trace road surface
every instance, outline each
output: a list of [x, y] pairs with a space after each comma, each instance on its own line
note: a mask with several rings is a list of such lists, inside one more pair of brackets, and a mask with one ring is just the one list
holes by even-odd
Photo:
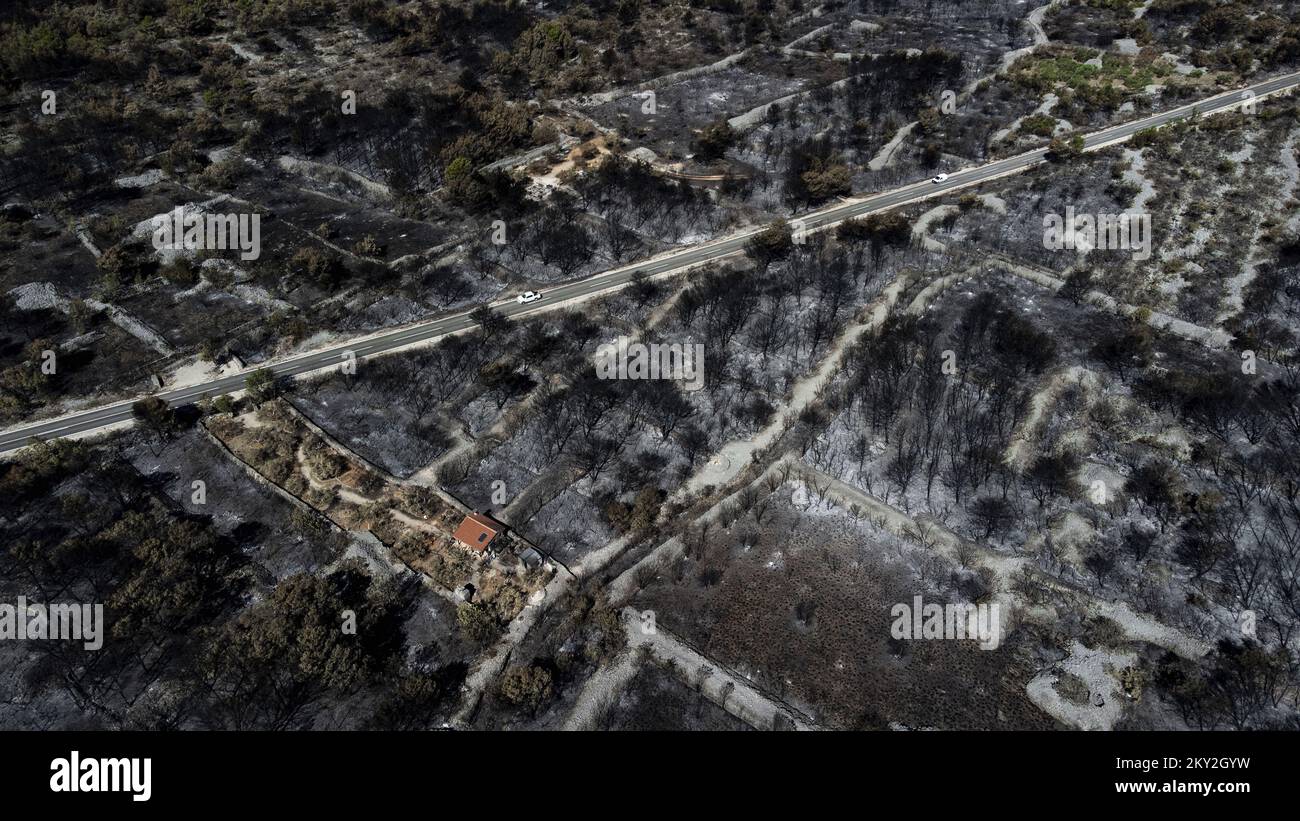
[[[548, 310], [567, 302], [618, 289], [638, 274], [657, 276], [715, 261], [743, 251], [754, 230], [680, 250], [547, 290], [542, 301], [522, 306], [513, 301], [495, 303], [493, 307], [508, 317]], [[847, 219], [887, 210], [921, 199], [930, 198], [1005, 175], [1021, 172], [1044, 162], [1045, 148], [952, 173], [943, 183], [918, 182], [883, 193], [847, 200], [797, 218], [790, 223], [808, 230], [827, 228]], [[474, 327], [467, 311], [297, 356], [268, 366], [279, 377], [292, 377], [340, 364], [349, 352], [362, 359]], [[1138, 132], [1189, 116], [1194, 111], [1205, 115], [1241, 105], [1250, 91], [1257, 98], [1300, 86], [1300, 71], [1227, 92], [1157, 114], [1088, 134], [1083, 140], [1086, 151], [1129, 139]], [[81, 434], [132, 420], [130, 400], [0, 432], [0, 454], [20, 448], [35, 438], [43, 440]], [[160, 392], [156, 395], [176, 406], [243, 390], [247, 372], [222, 377], [199, 385]]]

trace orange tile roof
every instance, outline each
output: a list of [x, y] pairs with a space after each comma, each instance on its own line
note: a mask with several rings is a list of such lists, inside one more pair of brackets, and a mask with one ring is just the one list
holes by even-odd
[[501, 524], [482, 514], [471, 512], [465, 518], [458, 527], [453, 535], [454, 539], [469, 548], [478, 551], [484, 551], [495, 537], [503, 528]]

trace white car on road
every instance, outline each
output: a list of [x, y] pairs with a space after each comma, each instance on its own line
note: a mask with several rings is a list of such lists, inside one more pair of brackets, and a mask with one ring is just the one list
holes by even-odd
[[936, 184], [941, 183], [948, 179], [949, 175], [945, 173], [941, 173], [932, 178], [931, 182]]
[[539, 292], [533, 291], [526, 291], [516, 297], [516, 301], [520, 304], [526, 304], [540, 300], [543, 295]]

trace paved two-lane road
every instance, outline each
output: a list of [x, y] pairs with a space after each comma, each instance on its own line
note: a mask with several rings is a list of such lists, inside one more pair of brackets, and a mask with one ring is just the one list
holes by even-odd
[[[744, 250], [753, 230], [678, 251], [546, 290], [543, 301], [523, 306], [511, 301], [493, 305], [500, 313], [511, 316], [548, 310], [563, 303], [618, 289], [639, 273], [653, 277], [721, 259]], [[902, 204], [967, 187], [1004, 175], [1021, 172], [1044, 162], [1045, 148], [953, 173], [943, 183], [920, 182], [875, 195], [845, 201], [798, 218], [806, 230], [830, 227], [849, 218], [892, 209]], [[471, 328], [474, 324], [467, 311], [295, 357], [269, 366], [278, 377], [290, 377], [340, 364], [348, 351], [361, 359]], [[1208, 114], [1242, 105], [1250, 91], [1256, 99], [1300, 85], [1300, 71], [1230, 91], [1161, 113], [1085, 135], [1085, 149], [1093, 149], [1129, 139], [1139, 131], [1169, 123], [1196, 113]], [[35, 438], [44, 440], [89, 432], [131, 420], [131, 400], [65, 416], [0, 433], [0, 453], [22, 448]], [[179, 388], [157, 394], [174, 406], [243, 390], [247, 372], [223, 377], [192, 387]]]

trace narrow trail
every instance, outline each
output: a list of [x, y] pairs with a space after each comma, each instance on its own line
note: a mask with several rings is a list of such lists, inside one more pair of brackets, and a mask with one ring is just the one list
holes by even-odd
[[[1226, 350], [1234, 337], [1221, 329], [1205, 327], [1166, 313], [1120, 301], [1100, 290], [1092, 289], [1085, 294], [1084, 300], [1093, 306], [1122, 317], [1133, 317], [1141, 310], [1147, 310], [1147, 324], [1156, 329], [1214, 350]], [[998, 252], [980, 252], [983, 259], [1009, 273], [1055, 292], [1065, 284], [1065, 279], [1053, 271], [1017, 260]], [[914, 226], [914, 239], [930, 251], [943, 252], [948, 250], [946, 244], [929, 236], [928, 227], [936, 219], [945, 215], [952, 206], [941, 205], [926, 212]]]
[[1105, 600], [1088, 591], [1055, 578], [1039, 568], [1027, 557], [1010, 556], [979, 540], [967, 539], [934, 519], [911, 516], [861, 489], [800, 461], [795, 468], [795, 474], [809, 480], [818, 492], [854, 513], [848, 506], [857, 506], [857, 515], [866, 515], [902, 536], [916, 540], [918, 534], [924, 534], [927, 543], [947, 559], [960, 564], [958, 549], [963, 546], [974, 549], [980, 566], [986, 567], [993, 575], [995, 593], [1007, 614], [1016, 603], [1010, 598], [1011, 585], [1015, 576], [1027, 569], [1041, 582], [1057, 593], [1080, 600], [1080, 604], [1096, 614], [1111, 618], [1124, 630], [1130, 640], [1155, 644], [1186, 658], [1198, 659], [1210, 650], [1207, 643], [1176, 628], [1160, 623], [1150, 616], [1136, 612], [1127, 603]]
[[595, 724], [605, 709], [612, 705], [635, 675], [639, 667], [636, 660], [636, 652], [626, 648], [612, 661], [600, 667], [585, 684], [562, 728], [567, 731], [596, 729]]
[[1011, 440], [1004, 454], [1004, 461], [1022, 475], [1029, 466], [1029, 460], [1038, 441], [1042, 421], [1068, 384], [1077, 384], [1090, 391], [1095, 390], [1098, 385], [1097, 374], [1081, 365], [1072, 365], [1049, 374], [1043, 385], [1032, 396], [1028, 414], [1016, 427]]
[[693, 679], [700, 692], [727, 712], [758, 730], [771, 730], [783, 725], [800, 730], [820, 729], [807, 715], [765, 693], [744, 676], [705, 656], [682, 640], [660, 627], [652, 633], [645, 633], [640, 628], [635, 610], [629, 608], [624, 611], [624, 622], [629, 644], [634, 652], [643, 647], [660, 660], [671, 665], [691, 684]]
[[621, 554], [628, 545], [627, 538], [620, 538], [588, 554], [570, 567], [571, 573], [560, 570], [509, 624], [493, 648], [474, 665], [462, 688], [462, 705], [450, 721], [453, 727], [467, 728], [471, 725], [483, 695], [508, 663], [514, 651], [524, 640], [552, 603], [561, 600], [566, 592], [582, 579], [593, 576]]
[[[1232, 336], [1221, 329], [1201, 326], [1166, 313], [1147, 309], [1148, 313], [1147, 323], [1154, 328], [1214, 350], [1224, 350], [1231, 344]], [[1014, 275], [1054, 291], [1060, 289], [1066, 281], [1050, 271], [1013, 260], [998, 254], [990, 253], [984, 255], [993, 264]], [[1119, 316], [1133, 317], [1142, 307], [1122, 302], [1104, 292], [1093, 289], [1086, 293], [1085, 302]]]
[[[845, 356], [863, 335], [880, 327], [897, 305], [902, 294], [915, 278], [917, 272], [906, 270], [899, 273], [863, 311], [865, 318], [850, 324], [838, 337], [814, 371], [796, 384], [788, 401], [774, 410], [772, 422], [751, 439], [734, 440], [726, 444], [679, 487], [674, 496], [701, 491], [707, 486], [724, 487], [740, 475], [758, 453], [779, 441], [789, 422], [821, 398], [823, 392], [841, 368]], [[608, 589], [611, 601], [620, 601], [632, 593], [638, 571], [672, 561], [683, 551], [685, 545], [678, 536], [666, 540], [611, 582]], [[777, 459], [757, 477], [719, 500], [694, 521], [698, 523], [716, 520], [726, 504], [750, 487], [758, 485], [776, 473], [789, 472], [787, 460]], [[974, 269], [968, 268], [955, 274], [939, 278], [927, 285], [907, 307], [909, 313], [918, 314], [942, 292], [971, 274]]]
[[[912, 516], [848, 483], [801, 462], [794, 472], [808, 481], [818, 494], [841, 506], [853, 516], [867, 516], [876, 524], [931, 549], [953, 562], [960, 563], [960, 551], [974, 554], [973, 565], [989, 572], [991, 595], [998, 608], [1001, 636], [1009, 633], [1008, 626], [1025, 619], [1050, 624], [1057, 622], [1056, 607], [1075, 607], [1086, 616], [1106, 618], [1116, 625], [1130, 642], [1154, 644], [1194, 662], [1209, 652], [1210, 644], [1133, 609], [1125, 602], [1107, 600], [1078, 586], [1064, 582], [1043, 570], [1030, 557], [1006, 555], [981, 540], [968, 540], [934, 519]], [[1074, 640], [1065, 659], [1047, 664], [1026, 684], [1026, 695], [1042, 710], [1064, 724], [1080, 729], [1111, 729], [1122, 716], [1128, 695], [1124, 694], [1121, 671], [1137, 663], [1137, 653], [1100, 647], [1093, 650]], [[1023, 607], [1015, 591], [1016, 580], [1026, 576], [1056, 596], [1059, 603], [1051, 606], [1051, 614], [1042, 613], [1042, 607]], [[1081, 706], [1064, 698], [1055, 686], [1066, 673], [1088, 685], [1089, 702]]]
[[1024, 22], [1029, 31], [1031, 39], [1030, 45], [1003, 53], [997, 67], [990, 73], [973, 78], [964, 88], [958, 96], [958, 100], [964, 100], [974, 93], [981, 83], [1004, 74], [1019, 58], [1032, 53], [1038, 48], [1048, 44], [1050, 40], [1042, 26], [1042, 21], [1051, 9], [1061, 4], [1064, 0], [1050, 0], [1050, 2], [1031, 10], [1026, 17]]
[[879, 328], [892, 310], [911, 279], [907, 273], [901, 273], [886, 285], [880, 294], [863, 311], [865, 318], [851, 322], [838, 336], [816, 369], [795, 384], [788, 400], [776, 408], [769, 423], [751, 439], [734, 440], [724, 445], [717, 454], [691, 476], [675, 493], [675, 497], [700, 491], [709, 485], [720, 488], [739, 475], [755, 454], [777, 441], [786, 428], [788, 419], [794, 418], [817, 399], [821, 390], [827, 385], [838, 371], [847, 353], [862, 336]]
[[904, 141], [919, 123], [919, 121], [911, 121], [898, 129], [893, 136], [877, 153], [867, 164], [870, 171], [879, 171], [892, 165]]

